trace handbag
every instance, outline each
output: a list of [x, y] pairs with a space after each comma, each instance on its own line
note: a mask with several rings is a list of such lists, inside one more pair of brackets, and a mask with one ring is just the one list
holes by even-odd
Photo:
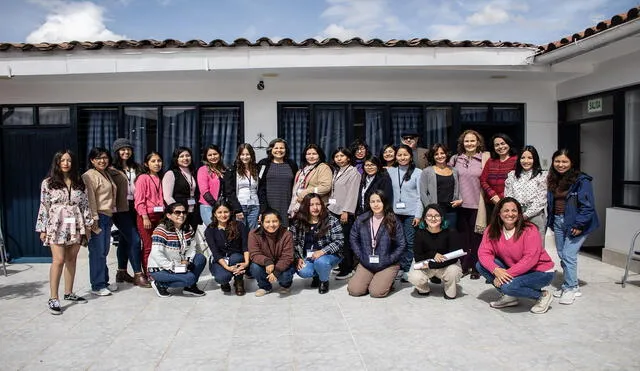
[[[487, 214], [484, 196], [482, 193], [482, 190], [480, 190], [480, 195], [479, 199], [476, 219], [475, 223], [474, 232], [479, 234], [483, 234], [487, 226]], [[481, 167], [483, 170], [486, 163], [490, 156], [490, 152], [483, 152], [482, 157]]]

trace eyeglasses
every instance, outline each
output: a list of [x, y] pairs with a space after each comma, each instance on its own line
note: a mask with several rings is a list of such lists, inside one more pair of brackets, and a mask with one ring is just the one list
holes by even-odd
[[102, 157], [97, 157], [93, 160], [99, 161], [103, 160], [105, 161], [109, 160], [109, 157], [107, 156], [100, 156]]
[[370, 168], [373, 167], [373, 168], [377, 167], [377, 165], [370, 163], [366, 163], [365, 162], [364, 167]]
[[187, 215], [187, 211], [178, 210], [174, 210], [173, 213], [174, 215], [178, 216], [185, 215], [185, 216]]
[[432, 220], [437, 220], [441, 219], [441, 216], [439, 215], [426, 215], [426, 217], [424, 218]]

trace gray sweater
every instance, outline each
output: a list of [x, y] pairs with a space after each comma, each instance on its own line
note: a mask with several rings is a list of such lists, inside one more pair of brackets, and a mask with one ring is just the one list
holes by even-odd
[[[422, 171], [420, 179], [420, 199], [425, 207], [430, 204], [438, 203], [437, 194], [437, 177], [433, 166], [429, 166]], [[454, 188], [453, 200], [460, 200], [458, 172], [454, 166], [453, 170]]]

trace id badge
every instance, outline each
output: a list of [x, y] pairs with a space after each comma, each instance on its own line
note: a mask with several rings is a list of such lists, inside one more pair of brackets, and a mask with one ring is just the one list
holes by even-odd
[[403, 202], [400, 202], [396, 203], [396, 208], [399, 209], [404, 209], [406, 208], [406, 204]]
[[227, 265], [228, 266], [229, 264], [229, 260], [230, 262], [229, 257], [225, 257], [223, 258], [225, 262]]
[[74, 217], [67, 217], [63, 219], [63, 223], [66, 224], [75, 224], [76, 222]]
[[188, 199], [188, 202], [187, 202], [189, 206], [192, 206], [196, 204], [196, 200], [192, 198]]
[[128, 195], [127, 198], [127, 200], [131, 201], [134, 200], [134, 196], [132, 195]]
[[176, 273], [186, 273], [187, 271], [187, 266], [184, 264], [175, 264], [174, 271]]
[[164, 207], [162, 206], [155, 206], [154, 208], [153, 206], [153, 211], [157, 213], [162, 212], [164, 211]]
[[309, 259], [311, 259], [313, 256], [313, 250], [307, 250], [306, 258]]
[[331, 198], [328, 200], [328, 204], [331, 205], [336, 204], [337, 201], [335, 200], [337, 199]]
[[369, 255], [369, 263], [374, 264], [379, 264], [379, 256], [377, 255]]

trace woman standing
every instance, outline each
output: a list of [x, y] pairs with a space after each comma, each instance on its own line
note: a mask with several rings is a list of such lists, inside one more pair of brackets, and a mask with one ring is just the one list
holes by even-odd
[[200, 221], [199, 211], [196, 207], [196, 201], [199, 197], [197, 183], [195, 176], [196, 172], [195, 167], [192, 161], [192, 154], [191, 149], [184, 147], [179, 147], [174, 150], [169, 171], [164, 174], [162, 181], [162, 185], [164, 201], [168, 205], [178, 202], [184, 205], [188, 212], [186, 223], [195, 231]]
[[[268, 158], [262, 160], [258, 163], [259, 175], [258, 193], [261, 213], [270, 208], [275, 210], [281, 215], [287, 215], [287, 213], [291, 199], [294, 180], [294, 176], [298, 170], [297, 165], [293, 161], [288, 158], [289, 152], [288, 146], [285, 140], [280, 138], [276, 138], [270, 142], [267, 152]], [[285, 217], [282, 221], [283, 227], [288, 227], [288, 218]]]
[[441, 206], [437, 204], [428, 204], [425, 209], [420, 227], [416, 232], [415, 241], [415, 257], [416, 263], [423, 262], [422, 268], [411, 270], [407, 278], [416, 288], [416, 293], [425, 296], [430, 294], [429, 280], [435, 276], [442, 281], [444, 288], [444, 299], [455, 299], [457, 294], [457, 284], [462, 276], [462, 270], [458, 258], [447, 260], [444, 255], [460, 249], [457, 233], [446, 228], [446, 215]]
[[542, 289], [552, 282], [554, 275], [554, 264], [542, 245], [537, 228], [532, 224], [524, 220], [521, 206], [518, 201], [510, 197], [506, 197], [498, 201], [490, 224], [486, 230], [479, 251], [479, 261], [476, 266], [478, 270], [502, 295], [498, 301], [489, 302], [492, 308], [503, 308], [519, 305], [518, 296], [533, 299], [537, 301], [530, 311], [536, 314], [542, 314], [547, 311], [553, 298], [550, 292]]
[[523, 209], [523, 217], [535, 225], [539, 231], [544, 246], [545, 238], [546, 218], [545, 213], [547, 198], [547, 173], [542, 170], [538, 153], [535, 147], [527, 145], [522, 149], [519, 160], [516, 164], [516, 169], [508, 174], [505, 184], [505, 196], [514, 198], [519, 201]]
[[[482, 233], [486, 225], [486, 215], [484, 207], [484, 200], [481, 196], [482, 192], [479, 179], [482, 173], [484, 164], [490, 155], [484, 151], [484, 141], [482, 136], [474, 130], [465, 130], [458, 139], [457, 154], [450, 159], [449, 165], [458, 170], [460, 197], [463, 201], [461, 206], [458, 210], [458, 225], [463, 247], [468, 254], [462, 260], [463, 274], [471, 273], [470, 279], [479, 279], [480, 275], [475, 268], [477, 261], [477, 251], [482, 238]], [[476, 222], [480, 223], [476, 229]], [[479, 207], [481, 212], [479, 217]]]
[[288, 211], [289, 217], [293, 218], [295, 214], [298, 210], [302, 201], [307, 194], [313, 193], [319, 195], [325, 205], [328, 200], [329, 194], [331, 190], [332, 176], [332, 172], [330, 166], [325, 163], [326, 160], [325, 155], [321, 148], [315, 144], [308, 144], [304, 151], [304, 155], [302, 160], [303, 168], [298, 171], [295, 177], [291, 200]]
[[270, 209], [261, 214], [262, 223], [260, 228], [250, 231], [248, 239], [248, 247], [251, 261], [250, 270], [253, 276], [256, 280], [259, 288], [254, 295], [257, 297], [261, 297], [271, 292], [273, 283], [278, 282], [281, 288], [279, 293], [284, 295], [289, 293], [295, 271], [294, 262], [294, 251], [292, 234], [282, 225], [281, 217], [277, 211]]
[[223, 193], [223, 183], [222, 181], [226, 168], [221, 158], [221, 151], [219, 147], [215, 145], [209, 145], [203, 151], [202, 161], [203, 165], [197, 170], [197, 180], [200, 196], [199, 200], [200, 214], [204, 225], [207, 226], [211, 223], [212, 217], [212, 207]]
[[396, 157], [397, 167], [389, 169], [389, 175], [391, 179], [393, 190], [393, 210], [401, 222], [406, 242], [406, 250], [400, 263], [403, 272], [402, 277], [402, 282], [407, 282], [408, 275], [413, 259], [413, 247], [415, 231], [415, 227], [419, 224], [424, 207], [420, 199], [420, 184], [421, 170], [416, 167], [413, 161], [413, 152], [409, 146], [403, 144], [398, 146], [396, 153]]
[[441, 210], [446, 213], [447, 228], [456, 230], [457, 226], [457, 208], [462, 205], [463, 201], [460, 196], [458, 170], [454, 167], [448, 165], [449, 158], [448, 153], [448, 148], [443, 144], [438, 143], [434, 145], [428, 153], [427, 158], [430, 165], [422, 171], [420, 182], [420, 197], [423, 205], [438, 204]]
[[[151, 287], [146, 277], [142, 274], [141, 255], [142, 251], [140, 236], [136, 227], [136, 221], [137, 217], [134, 204], [135, 182], [140, 170], [139, 165], [134, 161], [133, 146], [129, 140], [124, 138], [120, 138], [113, 142], [114, 165], [108, 171], [117, 187], [116, 206], [117, 211], [113, 213], [112, 219], [119, 232], [119, 236], [117, 248], [117, 256], [118, 268], [116, 276], [116, 283], [128, 282], [141, 287], [147, 288]], [[127, 266], [130, 261], [135, 277], [130, 276], [127, 271]]]
[[386, 297], [391, 290], [394, 280], [400, 268], [400, 260], [405, 251], [405, 239], [400, 221], [393, 212], [391, 206], [383, 193], [375, 190], [369, 198], [370, 211], [359, 216], [355, 221], [351, 235], [351, 247], [360, 262], [353, 277], [348, 284], [347, 290], [351, 296], [362, 296], [368, 293], [375, 298]]
[[222, 292], [227, 293], [231, 292], [231, 286], [229, 282], [234, 278], [234, 288], [237, 296], [245, 296], [244, 275], [250, 264], [249, 254], [246, 241], [245, 229], [242, 223], [238, 222], [233, 219], [232, 210], [230, 205], [224, 201], [220, 201], [214, 204], [212, 221], [207, 227], [205, 231], [205, 238], [212, 254], [209, 265], [211, 273], [217, 283], [221, 285]]
[[387, 144], [383, 146], [381, 151], [379, 157], [383, 163], [384, 168], [387, 169], [396, 166], [396, 161], [395, 157], [396, 153], [396, 149], [394, 145], [392, 144]]
[[548, 218], [547, 227], [553, 230], [557, 249], [564, 275], [564, 279], [561, 289], [555, 292], [553, 296], [560, 297], [560, 304], [572, 304], [577, 296], [581, 296], [577, 273], [578, 252], [588, 235], [599, 226], [599, 220], [595, 208], [595, 203], [592, 186], [592, 177], [579, 171], [575, 164], [575, 160], [567, 149], [560, 149], [552, 155], [552, 168], [549, 172], [548, 178], [547, 209]]
[[89, 234], [94, 222], [91, 216], [84, 184], [79, 176], [77, 159], [70, 150], [58, 151], [54, 156], [48, 176], [44, 179], [41, 185], [40, 207], [38, 213], [35, 230], [40, 233], [40, 239], [45, 246], [49, 246], [52, 254], [52, 261], [49, 274], [50, 282], [50, 298], [48, 302], [48, 309], [53, 314], [62, 314], [59, 299], [59, 286], [61, 277], [64, 269], [64, 300], [80, 303], [87, 303], [86, 299], [73, 293], [77, 256], [81, 245], [86, 245]]
[[480, 177], [480, 183], [484, 193], [486, 204], [487, 218], [491, 217], [494, 207], [504, 196], [505, 181], [509, 172], [514, 170], [517, 162], [516, 150], [510, 137], [505, 134], [500, 133], [494, 135], [491, 139], [492, 146], [491, 153], [491, 158], [486, 162]]
[[345, 256], [339, 266], [339, 271], [335, 277], [338, 281], [350, 278], [353, 274], [354, 265], [353, 254], [348, 242], [354, 220], [354, 214], [356, 209], [358, 188], [361, 180], [361, 175], [353, 165], [352, 167], [353, 156], [350, 150], [345, 147], [339, 147], [332, 153], [332, 166], [334, 170], [331, 195], [328, 202], [328, 211], [335, 217], [339, 219], [342, 226], [345, 244], [343, 251]]
[[349, 148], [354, 157], [353, 162], [354, 167], [357, 169], [360, 174], [363, 174], [364, 168], [363, 169], [365, 159], [369, 156], [369, 148], [366, 142], [358, 138], [351, 144]]
[[391, 198], [393, 194], [393, 190], [390, 177], [386, 169], [382, 165], [379, 159], [375, 157], [368, 157], [364, 163], [364, 173], [361, 180], [358, 193], [358, 202], [355, 213], [356, 217], [370, 210], [369, 205], [367, 201], [372, 193], [376, 190], [381, 190], [387, 197]]
[[168, 290], [169, 287], [182, 287], [185, 294], [195, 296], [204, 296], [205, 292], [199, 289], [197, 285], [198, 280], [206, 264], [206, 258], [201, 254], [196, 252], [195, 245], [191, 242], [195, 232], [186, 221], [188, 213], [183, 203], [176, 202], [166, 206], [164, 216], [160, 224], [155, 229], [153, 233], [153, 243], [149, 261], [148, 270], [153, 278], [152, 285], [159, 297], [168, 297], [172, 295]]
[[344, 242], [344, 238], [341, 225], [337, 218], [329, 214], [324, 203], [319, 195], [314, 193], [309, 193], [303, 199], [295, 220], [290, 229], [293, 235], [295, 254], [296, 270], [301, 278], [312, 278], [311, 288], [318, 287], [319, 294], [326, 294], [329, 290], [329, 279], [332, 268], [338, 265], [342, 258], [342, 250]]
[[153, 151], [146, 154], [143, 164], [143, 171], [136, 179], [136, 185], [134, 198], [135, 202], [135, 207], [138, 216], [136, 222], [142, 243], [142, 268], [148, 280], [149, 277], [147, 268], [152, 246], [152, 235], [154, 230], [159, 224], [163, 216], [164, 208], [164, 203], [161, 176], [161, 173], [163, 164], [161, 155], [157, 152]]
[[92, 232], [88, 245], [89, 251], [89, 268], [92, 293], [98, 296], [107, 296], [118, 289], [117, 283], [109, 284], [109, 274], [107, 264], [107, 258], [110, 247], [112, 220], [113, 213], [116, 209], [116, 201], [117, 187], [107, 170], [111, 160], [109, 153], [105, 148], [95, 147], [90, 150], [88, 157], [89, 161], [89, 169], [81, 176], [85, 184], [89, 207], [93, 221]]
[[260, 205], [258, 197], [258, 173], [254, 149], [250, 144], [244, 143], [239, 146], [233, 167], [228, 170], [224, 178], [225, 186], [223, 187], [225, 196], [230, 204], [237, 220], [244, 222], [245, 229], [250, 230], [256, 229], [258, 225], [258, 217], [260, 210]]

